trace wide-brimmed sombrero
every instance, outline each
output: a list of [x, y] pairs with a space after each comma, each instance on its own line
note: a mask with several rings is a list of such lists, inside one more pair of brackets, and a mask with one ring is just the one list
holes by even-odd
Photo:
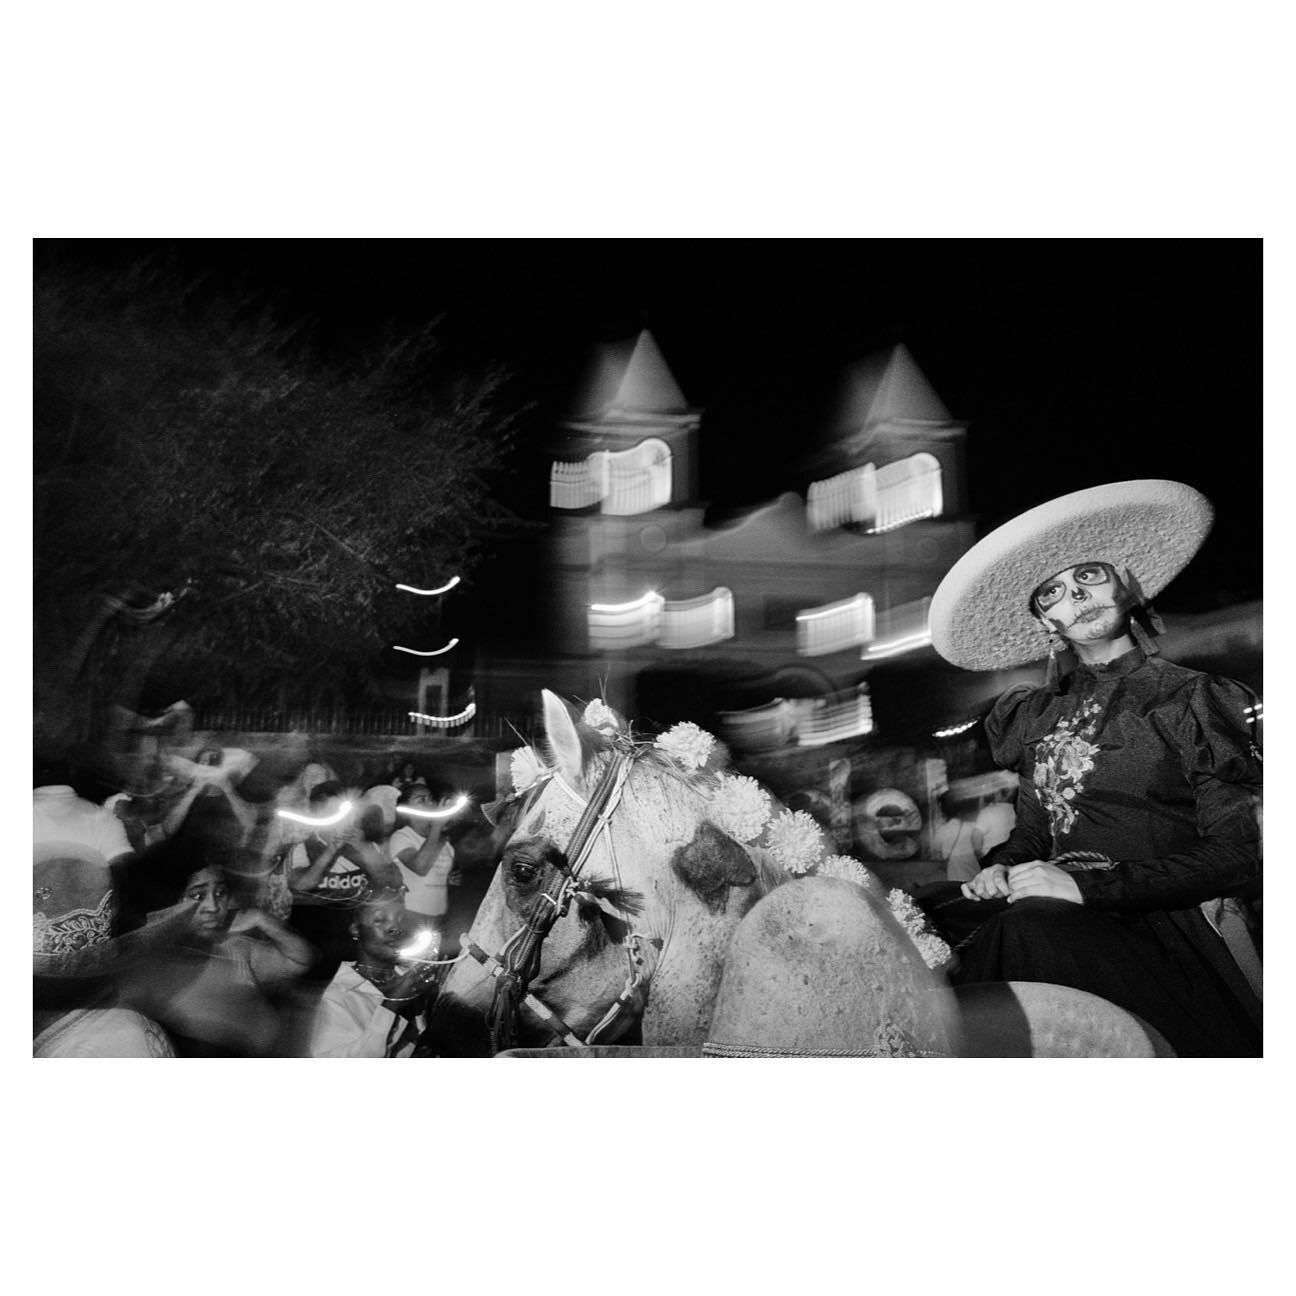
[[1132, 573], [1145, 600], [1153, 598], [1188, 564], [1208, 534], [1213, 520], [1212, 505], [1200, 492], [1178, 481], [1143, 479], [1109, 484], [1068, 494], [1035, 507], [997, 528], [961, 557], [942, 580], [932, 599], [929, 622], [933, 646], [950, 663], [972, 670], [1004, 669], [1038, 660], [1048, 653], [1047, 634], [1030, 609], [1030, 594], [1040, 583], [1067, 567], [1097, 560]]

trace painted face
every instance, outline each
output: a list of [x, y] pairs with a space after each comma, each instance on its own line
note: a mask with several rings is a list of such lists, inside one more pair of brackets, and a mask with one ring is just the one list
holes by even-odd
[[223, 877], [214, 869], [201, 869], [190, 877], [182, 899], [198, 904], [191, 920], [191, 928], [200, 934], [212, 936], [224, 930], [229, 916], [229, 891]]
[[1040, 584], [1031, 594], [1032, 607], [1038, 616], [1064, 639], [1072, 643], [1088, 643], [1110, 638], [1124, 631], [1128, 604], [1127, 592], [1111, 566], [1102, 562], [1087, 562], [1065, 569]]
[[394, 965], [397, 961], [398, 952], [406, 939], [404, 920], [405, 910], [403, 902], [398, 899], [367, 904], [360, 909], [353, 928], [358, 944], [358, 960], [369, 963]]

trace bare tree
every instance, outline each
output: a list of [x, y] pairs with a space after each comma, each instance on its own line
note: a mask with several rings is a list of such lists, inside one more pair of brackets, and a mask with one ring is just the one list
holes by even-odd
[[504, 373], [449, 374], [438, 358], [434, 326], [341, 368], [320, 363], [302, 333], [278, 326], [266, 312], [143, 263], [111, 280], [59, 268], [38, 273], [35, 285], [34, 560], [38, 715], [48, 720], [113, 700], [132, 705], [146, 681], [170, 676], [190, 697], [336, 698], [364, 689], [386, 647], [427, 611], [393, 589], [398, 580], [427, 587], [470, 572], [507, 516], [492, 487], [504, 470], [519, 411], [509, 404]]

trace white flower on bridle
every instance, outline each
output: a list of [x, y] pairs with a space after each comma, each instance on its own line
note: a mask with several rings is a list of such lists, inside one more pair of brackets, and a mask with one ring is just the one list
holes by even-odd
[[539, 759], [531, 746], [524, 746], [514, 751], [511, 758], [510, 773], [515, 795], [521, 793], [531, 788], [541, 777], [549, 772]]
[[600, 699], [594, 699], [587, 704], [582, 717], [583, 723], [594, 729], [612, 733], [620, 732], [620, 722], [615, 712]]

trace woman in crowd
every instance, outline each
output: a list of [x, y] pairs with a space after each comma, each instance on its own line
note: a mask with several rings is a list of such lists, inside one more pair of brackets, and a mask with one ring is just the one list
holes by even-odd
[[261, 1056], [274, 1054], [282, 1023], [274, 998], [309, 970], [315, 953], [304, 939], [257, 907], [231, 912], [229, 887], [222, 868], [200, 857], [185, 879], [181, 900], [191, 906], [188, 927], [179, 938], [122, 970], [118, 978], [118, 1002], [165, 1026], [179, 1056]]

